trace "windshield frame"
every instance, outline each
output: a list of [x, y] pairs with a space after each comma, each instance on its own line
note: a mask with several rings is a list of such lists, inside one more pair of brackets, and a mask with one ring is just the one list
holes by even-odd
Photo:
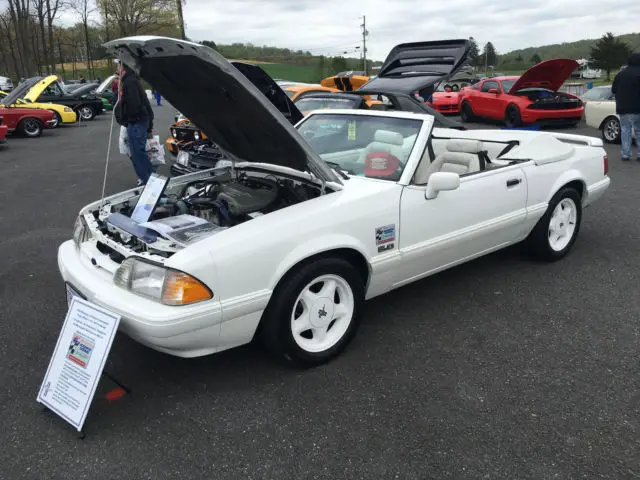
[[[409, 186], [414, 173], [420, 161], [426, 150], [427, 141], [432, 132], [434, 124], [434, 117], [427, 114], [419, 114], [408, 112], [397, 111], [353, 110], [325, 109], [327, 110], [316, 110], [311, 112], [299, 122], [295, 126], [296, 130], [300, 130], [303, 125], [319, 116], [334, 116], [339, 115], [356, 119], [363, 116], [413, 120], [421, 123], [410, 154], [407, 158], [403, 172], [398, 180], [392, 180], [378, 179], [373, 177], [355, 176], [349, 174], [350, 178], [356, 177], [366, 181], [382, 182], [386, 184], [397, 184], [403, 186]], [[335, 171], [335, 166], [329, 164], [317, 153], [319, 159]]]

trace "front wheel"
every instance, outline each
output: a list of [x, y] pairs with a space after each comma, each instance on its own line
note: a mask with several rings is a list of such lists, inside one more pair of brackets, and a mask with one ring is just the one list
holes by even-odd
[[464, 122], [469, 122], [473, 120], [474, 118], [473, 112], [470, 104], [466, 101], [465, 101], [461, 103], [460, 113], [460, 117], [463, 123]]
[[20, 123], [18, 127], [20, 133], [27, 137], [32, 138], [38, 137], [42, 134], [43, 128], [43, 124], [39, 119], [35, 118], [24, 118]]
[[611, 117], [606, 119], [602, 127], [602, 137], [605, 142], [612, 144], [619, 143], [621, 138], [621, 128], [620, 121], [615, 117]]
[[87, 105], [82, 105], [78, 110], [78, 114], [79, 118], [83, 121], [88, 121], [92, 120], [95, 116], [95, 112], [93, 108], [91, 106]]
[[260, 335], [264, 345], [272, 353], [288, 362], [301, 367], [317, 366], [328, 362], [339, 355], [353, 338], [357, 330], [364, 299], [364, 281], [353, 265], [342, 258], [320, 258], [298, 268], [282, 282], [274, 292], [270, 303], [265, 312]]
[[576, 240], [580, 229], [582, 213], [582, 203], [580, 195], [574, 188], [565, 187], [554, 195], [545, 214], [538, 222], [527, 240], [531, 253], [539, 259], [549, 261], [556, 261], [566, 256]]
[[512, 128], [521, 127], [522, 123], [521, 113], [518, 107], [514, 105], [510, 105], [507, 109], [505, 113], [505, 123], [508, 128]]

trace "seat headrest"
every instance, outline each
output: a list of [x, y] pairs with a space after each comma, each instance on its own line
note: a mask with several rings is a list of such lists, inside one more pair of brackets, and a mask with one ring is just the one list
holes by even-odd
[[442, 164], [455, 164], [459, 165], [470, 166], [474, 159], [473, 155], [468, 153], [462, 152], [443, 152], [439, 158]]
[[464, 139], [450, 139], [446, 145], [446, 150], [450, 152], [471, 153], [476, 154], [483, 151], [483, 146], [482, 142], [478, 140]]
[[384, 130], [377, 130], [374, 135], [374, 141], [382, 143], [386, 143], [400, 146], [403, 145], [403, 137], [400, 133]]

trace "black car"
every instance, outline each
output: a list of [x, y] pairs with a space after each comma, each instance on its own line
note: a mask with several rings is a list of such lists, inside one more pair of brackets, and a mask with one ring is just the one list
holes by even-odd
[[47, 77], [33, 77], [25, 80], [24, 84], [28, 92], [25, 98], [35, 103], [54, 103], [67, 106], [73, 109], [78, 115], [79, 120], [84, 121], [93, 120], [95, 116], [103, 112], [104, 108], [101, 99], [95, 95], [84, 92], [84, 86], [70, 93], [62, 83], [58, 81], [56, 76], [52, 75]]

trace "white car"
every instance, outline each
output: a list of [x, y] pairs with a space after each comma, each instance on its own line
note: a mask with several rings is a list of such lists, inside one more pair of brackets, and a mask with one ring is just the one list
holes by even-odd
[[[621, 128], [620, 119], [616, 112], [615, 97], [611, 90], [611, 85], [601, 86], [591, 89], [581, 97], [585, 102], [585, 106], [584, 115], [586, 124], [601, 131], [602, 138], [608, 143], [620, 143], [621, 135]], [[636, 138], [635, 130], [631, 137]]]
[[[306, 366], [322, 364], [339, 354], [352, 339], [361, 320], [364, 301], [475, 258], [524, 241], [537, 256], [552, 261], [565, 257], [578, 237], [583, 209], [599, 199], [608, 188], [607, 159], [601, 139], [568, 134], [515, 131], [433, 128], [433, 116], [396, 111], [326, 110], [312, 112], [294, 127], [260, 91], [218, 53], [202, 45], [169, 38], [133, 37], [108, 42], [109, 50], [135, 68], [142, 78], [155, 86], [169, 102], [196, 122], [233, 162], [231, 166], [170, 178], [157, 203], [138, 187], [87, 205], [79, 213], [72, 239], [59, 246], [58, 265], [70, 295], [78, 295], [122, 316], [120, 329], [135, 340], [154, 349], [180, 357], [198, 357], [246, 344], [256, 337], [281, 358]], [[462, 39], [449, 48], [434, 42], [437, 55], [454, 58], [468, 41]], [[140, 223], [137, 216], [150, 204], [152, 223]], [[394, 60], [403, 69], [402, 51], [393, 50]], [[439, 71], [432, 60], [428, 71]]]
[[10, 78], [6, 77], [0, 76], [0, 91], [9, 92], [13, 90], [14, 86], [12, 81]]

